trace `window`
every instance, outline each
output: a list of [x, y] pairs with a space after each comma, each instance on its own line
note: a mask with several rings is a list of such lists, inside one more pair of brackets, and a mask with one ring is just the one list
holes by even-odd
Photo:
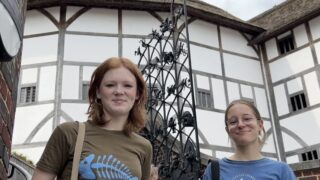
[[88, 100], [88, 96], [89, 86], [89, 82], [83, 82], [82, 87], [82, 100]]
[[317, 150], [311, 150], [313, 151], [306, 152], [301, 154], [302, 161], [306, 161], [315, 160], [319, 159]]
[[295, 49], [294, 45], [294, 41], [293, 36], [292, 34], [289, 35], [284, 37], [278, 40], [278, 45], [280, 52], [280, 54], [284, 54]]
[[299, 110], [307, 107], [307, 105], [304, 93], [300, 93], [290, 97], [291, 104], [292, 110], [293, 111], [297, 111]]
[[197, 104], [201, 107], [206, 108], [210, 108], [212, 105], [211, 94], [209, 90], [199, 89], [197, 91]]
[[26, 87], [22, 87], [20, 93], [20, 103], [28, 103], [35, 102], [36, 92], [36, 86], [30, 86]]

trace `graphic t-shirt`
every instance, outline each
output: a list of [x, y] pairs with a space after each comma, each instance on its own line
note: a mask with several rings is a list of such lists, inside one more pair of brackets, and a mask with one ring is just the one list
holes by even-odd
[[[220, 168], [220, 180], [295, 180], [297, 179], [294, 174], [291, 168], [286, 164], [282, 162], [276, 161], [266, 158], [258, 160], [250, 161], [238, 161], [230, 160], [226, 158], [221, 159], [223, 160], [219, 160]], [[212, 180], [211, 164], [207, 166], [207, 167], [202, 180]]]
[[[128, 137], [121, 131], [111, 131], [103, 129], [97, 126], [90, 121], [86, 121], [86, 130], [79, 168], [79, 179], [97, 179], [120, 180], [146, 180], [150, 178], [150, 167], [152, 152], [152, 147], [149, 141], [135, 133]], [[78, 127], [76, 122], [69, 122], [60, 125], [55, 129], [48, 142], [45, 150], [36, 168], [51, 173], [57, 174], [58, 179], [70, 179], [72, 167], [72, 163]]]

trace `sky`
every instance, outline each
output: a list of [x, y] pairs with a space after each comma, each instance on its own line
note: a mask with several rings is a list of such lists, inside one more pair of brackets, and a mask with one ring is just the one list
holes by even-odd
[[286, 0], [201, 0], [203, 1], [213, 5], [220, 8], [237, 17], [245, 21], [250, 19], [279, 4], [285, 1]]

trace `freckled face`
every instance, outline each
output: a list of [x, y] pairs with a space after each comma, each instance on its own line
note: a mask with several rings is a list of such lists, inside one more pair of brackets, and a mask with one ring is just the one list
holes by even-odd
[[125, 67], [120, 67], [118, 68], [112, 69], [106, 72], [97, 91], [97, 98], [101, 100], [103, 107], [104, 114], [108, 117], [124, 116], [128, 116], [135, 102], [138, 98], [137, 93], [137, 84], [135, 76]]
[[241, 146], [246, 145], [253, 143], [259, 143], [259, 132], [263, 130], [263, 121], [261, 120], [257, 120], [257, 119], [252, 109], [248, 106], [244, 104], [234, 104], [229, 110], [227, 116], [227, 125], [226, 130], [230, 137], [234, 142], [237, 146]]

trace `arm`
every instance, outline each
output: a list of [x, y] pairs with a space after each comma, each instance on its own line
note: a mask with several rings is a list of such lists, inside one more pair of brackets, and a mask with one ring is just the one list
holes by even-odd
[[151, 170], [150, 172], [151, 168], [152, 154], [152, 146], [148, 141], [148, 146], [146, 151], [147, 153], [146, 152], [146, 157], [144, 163], [142, 165], [142, 180], [150, 180], [151, 174]]
[[292, 180], [296, 180], [297, 178], [294, 173], [293, 171], [288, 164], [285, 164], [285, 168], [284, 172], [286, 173], [282, 173], [286, 176], [283, 178], [281, 179]]
[[41, 170], [37, 168], [36, 168], [33, 174], [32, 179], [33, 180], [55, 180], [53, 179], [57, 176], [54, 174], [52, 174]]

